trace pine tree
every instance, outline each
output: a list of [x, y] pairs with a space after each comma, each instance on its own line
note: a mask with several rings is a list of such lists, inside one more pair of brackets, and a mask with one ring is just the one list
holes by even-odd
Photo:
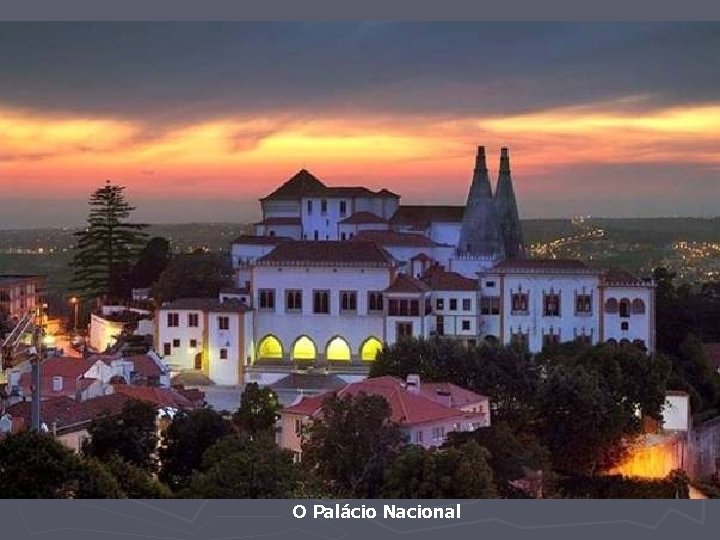
[[80, 239], [71, 265], [74, 269], [74, 284], [82, 291], [85, 298], [121, 298], [127, 295], [127, 276], [144, 242], [146, 235], [142, 232], [146, 225], [130, 223], [126, 221], [135, 207], [125, 200], [123, 186], [114, 185], [107, 181], [104, 187], [97, 189], [91, 196], [89, 202], [91, 208], [85, 229], [74, 234]]

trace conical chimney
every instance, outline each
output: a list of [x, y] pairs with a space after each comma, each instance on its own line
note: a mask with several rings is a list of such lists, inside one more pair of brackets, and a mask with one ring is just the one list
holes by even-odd
[[499, 223], [501, 243], [506, 258], [516, 258], [524, 256], [522, 232], [517, 204], [511, 176], [509, 150], [505, 146], [501, 149], [499, 173], [495, 197]]

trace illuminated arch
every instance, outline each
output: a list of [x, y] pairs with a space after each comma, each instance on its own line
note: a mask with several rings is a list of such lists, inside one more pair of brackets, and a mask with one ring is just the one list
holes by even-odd
[[308, 336], [305, 335], [301, 336], [294, 342], [292, 350], [292, 358], [298, 360], [312, 360], [316, 358], [316, 347], [313, 341]]
[[278, 338], [273, 335], [268, 335], [262, 338], [258, 346], [258, 358], [282, 359], [283, 355], [283, 349], [282, 344]]
[[345, 339], [340, 336], [336, 336], [327, 343], [326, 350], [326, 356], [327, 360], [351, 361], [351, 350], [349, 345]]
[[361, 359], [364, 361], [374, 361], [378, 352], [382, 350], [383, 346], [382, 342], [378, 339], [374, 337], [370, 337], [361, 345]]

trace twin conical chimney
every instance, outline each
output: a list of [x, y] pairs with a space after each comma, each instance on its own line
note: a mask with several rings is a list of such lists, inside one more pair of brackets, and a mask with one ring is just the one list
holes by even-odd
[[463, 218], [458, 251], [465, 254], [485, 256], [495, 256], [501, 252], [501, 245], [498, 226], [499, 222], [495, 202], [493, 198], [491, 184], [489, 179], [484, 146], [478, 146], [473, 177], [468, 196]]
[[498, 179], [495, 197], [499, 223], [499, 230], [503, 250], [506, 258], [516, 258], [524, 256], [522, 233], [516, 199], [511, 176], [509, 150], [504, 146], [501, 150]]

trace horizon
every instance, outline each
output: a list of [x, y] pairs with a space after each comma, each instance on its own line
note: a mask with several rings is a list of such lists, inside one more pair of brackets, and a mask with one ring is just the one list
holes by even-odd
[[87, 196], [108, 179], [127, 188], [127, 199], [137, 207], [137, 221], [167, 223], [207, 222], [250, 223], [259, 218], [259, 200], [304, 167], [328, 185], [357, 185], [397, 192], [403, 204], [464, 204], [471, 179], [475, 146], [486, 145], [491, 179], [496, 182], [500, 146], [508, 146], [521, 217], [531, 219], [560, 219], [589, 214], [611, 218], [692, 217], [716, 216], [720, 188], [720, 71], [712, 69], [720, 42], [719, 23], [0, 23], [0, 61], [4, 82], [0, 97], [0, 186], [14, 195], [6, 200], [0, 229], [77, 227], [85, 221]]

